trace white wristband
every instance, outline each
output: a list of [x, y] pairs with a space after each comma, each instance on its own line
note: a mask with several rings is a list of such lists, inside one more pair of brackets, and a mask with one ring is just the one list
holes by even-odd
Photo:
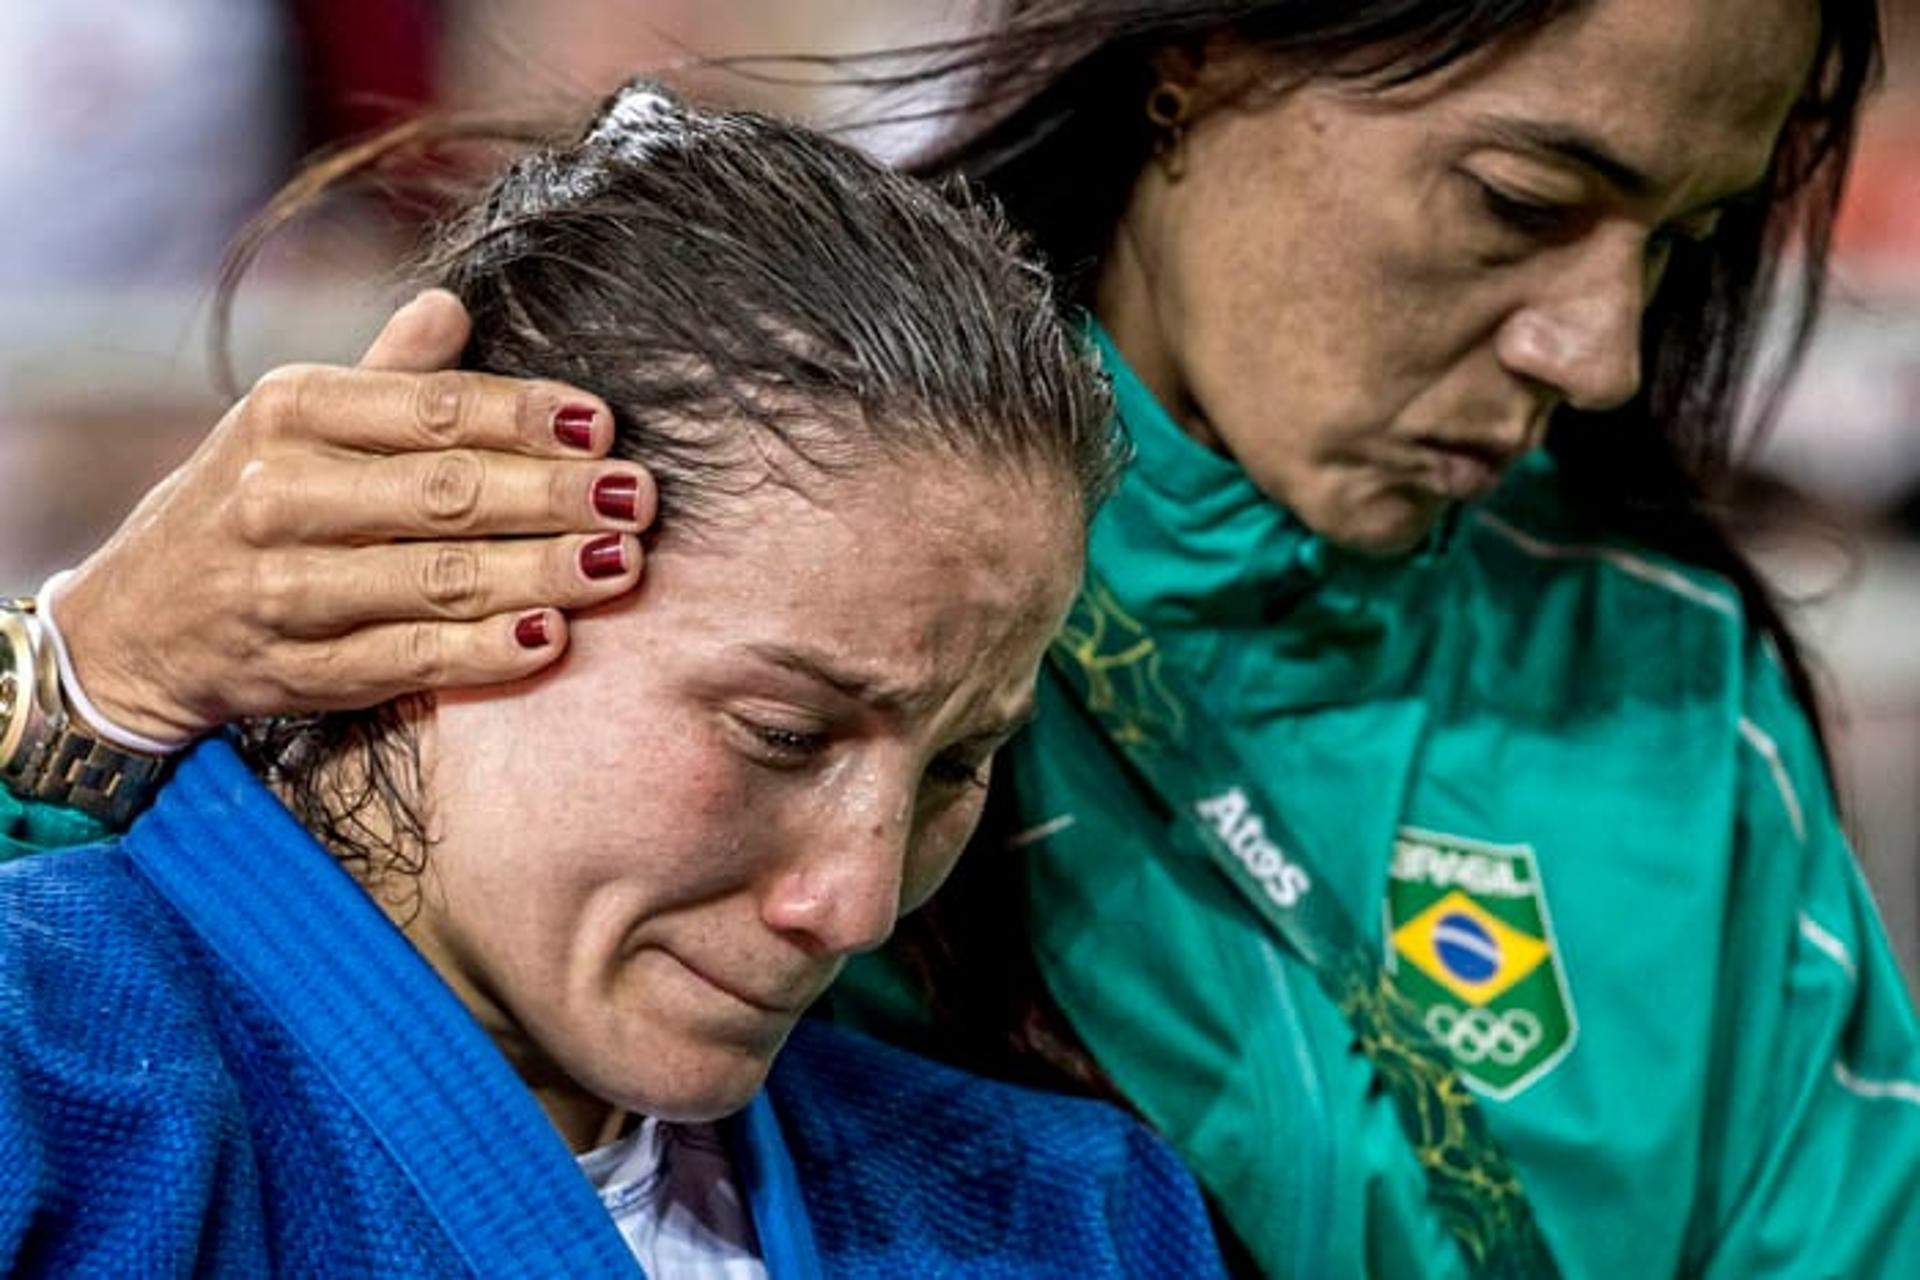
[[85, 694], [71, 660], [67, 644], [55, 618], [53, 608], [56, 593], [72, 576], [72, 570], [54, 574], [42, 587], [36, 598], [36, 612], [55, 653], [63, 695], [72, 711], [100, 738], [117, 747], [152, 756], [172, 755], [191, 745], [191, 741], [163, 742], [132, 731], [118, 725], [102, 713]]

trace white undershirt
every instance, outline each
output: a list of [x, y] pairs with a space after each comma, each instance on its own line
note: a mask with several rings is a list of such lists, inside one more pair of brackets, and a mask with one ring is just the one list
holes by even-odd
[[749, 1210], [742, 1204], [722, 1139], [713, 1125], [670, 1125], [647, 1117], [631, 1132], [615, 1142], [582, 1155], [577, 1160], [650, 1280], [767, 1280]]

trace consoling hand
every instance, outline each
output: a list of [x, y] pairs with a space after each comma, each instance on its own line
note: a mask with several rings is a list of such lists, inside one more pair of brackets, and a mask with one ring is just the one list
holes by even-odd
[[639, 532], [653, 520], [656, 493], [644, 467], [605, 459], [614, 426], [603, 401], [564, 385], [450, 371], [468, 340], [469, 319], [452, 293], [428, 291], [395, 314], [355, 369], [295, 365], [268, 373], [221, 421], [191, 458], [145, 498], [112, 539], [59, 590], [56, 609], [81, 685], [101, 712], [125, 728], [160, 740], [185, 741], [238, 716], [365, 707], [422, 688], [484, 684], [524, 677], [557, 659], [567, 643], [563, 611], [599, 603], [633, 587], [641, 574]]

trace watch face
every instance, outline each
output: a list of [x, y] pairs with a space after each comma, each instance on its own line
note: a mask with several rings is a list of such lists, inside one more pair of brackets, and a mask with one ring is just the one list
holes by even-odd
[[24, 735], [28, 716], [22, 702], [31, 695], [19, 685], [7, 646], [0, 642], [0, 771], [10, 771], [14, 763], [13, 758]]
[[12, 758], [18, 749], [30, 718], [32, 695], [30, 668], [22, 663], [22, 634], [13, 615], [0, 610], [0, 770], [7, 770], [15, 763]]
[[0, 634], [0, 735], [4, 735], [9, 719], [21, 700], [30, 695], [30, 690], [21, 688], [20, 679], [22, 673], [21, 654], [16, 643], [13, 629], [10, 625], [5, 632]]

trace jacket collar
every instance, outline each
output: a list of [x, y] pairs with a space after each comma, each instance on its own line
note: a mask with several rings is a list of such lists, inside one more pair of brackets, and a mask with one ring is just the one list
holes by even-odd
[[[1173, 624], [1262, 624], [1335, 579], [1343, 586], [1330, 603], [1354, 609], [1384, 583], [1405, 578], [1407, 570], [1450, 559], [1459, 510], [1451, 509], [1420, 549], [1398, 557], [1371, 557], [1341, 550], [1261, 491], [1234, 460], [1209, 450], [1185, 432], [1126, 362], [1103, 327], [1089, 319], [1088, 331], [1113, 387], [1118, 422], [1134, 455], [1117, 491], [1095, 520], [1090, 554], [1094, 564], [1125, 599]], [[1158, 585], [1143, 599], [1140, 586], [1148, 581]]]

